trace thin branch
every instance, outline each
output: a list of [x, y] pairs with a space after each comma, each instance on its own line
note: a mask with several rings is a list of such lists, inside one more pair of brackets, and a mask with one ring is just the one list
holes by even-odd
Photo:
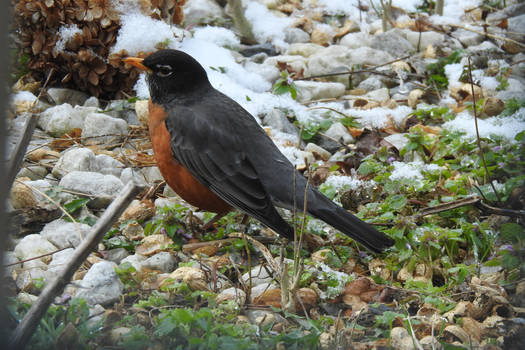
[[35, 107], [47, 85], [54, 71], [53, 67], [49, 73], [43, 87], [35, 100], [31, 105], [30, 109], [32, 113], [30, 118], [25, 123], [23, 132], [21, 138], [12, 154], [10, 158], [11, 160], [8, 165], [7, 189], [10, 189], [23, 162], [27, 148], [29, 144], [31, 139], [38, 120], [39, 116], [35, 111]]
[[477, 144], [482, 162], [485, 169], [487, 180], [491, 186], [498, 200], [498, 202], [501, 206], [502, 201], [500, 196], [495, 187], [492, 181], [490, 173], [487, 166], [483, 150], [481, 144], [481, 140], [479, 132], [478, 123], [478, 115], [477, 111], [476, 100], [472, 75], [472, 69], [470, 56], [468, 56], [468, 67], [469, 81], [471, 88], [473, 108], [476, 134]]
[[69, 264], [49, 283], [46, 286], [37, 300], [31, 307], [11, 336], [9, 343], [9, 349], [23, 349], [34, 333], [41, 319], [54, 299], [64, 288], [70, 281], [74, 273], [97, 245], [112, 225], [119, 217], [140, 190], [141, 189], [130, 181], [124, 188], [97, 222], [88, 235], [75, 250]]

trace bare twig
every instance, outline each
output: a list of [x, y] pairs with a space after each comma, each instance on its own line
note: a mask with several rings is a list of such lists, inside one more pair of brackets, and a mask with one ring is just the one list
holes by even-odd
[[2, 266], [6, 267], [9, 267], [24, 263], [30, 261], [42, 258], [43, 257], [49, 256], [69, 248], [70, 247], [64, 247], [66, 248], [62, 248], [49, 253], [48, 253], [33, 257], [23, 260], [13, 263], [5, 265]]
[[521, 47], [525, 47], [525, 44], [519, 42], [515, 40], [497, 35], [481, 31], [466, 27], [467, 26], [460, 25], [448, 24], [452, 27], [463, 29], [467, 31], [474, 32], [474, 33], [489, 37], [489, 38], [499, 40], [506, 41], [517, 45]]
[[10, 158], [11, 160], [8, 165], [8, 169], [7, 188], [11, 188], [12, 185], [21, 166], [28, 146], [31, 139], [39, 117], [38, 113], [34, 113], [34, 109], [41, 96], [47, 85], [54, 71], [53, 67], [49, 73], [47, 78], [41, 90], [36, 99], [32, 104], [30, 108], [32, 112], [31, 116], [28, 119], [25, 124], [24, 129], [22, 136], [15, 149], [12, 156]]
[[500, 205], [502, 204], [501, 198], [494, 185], [492, 181], [490, 173], [487, 166], [483, 150], [481, 146], [481, 140], [479, 132], [478, 123], [478, 115], [477, 111], [476, 100], [472, 75], [472, 69], [470, 56], [468, 56], [468, 67], [469, 81], [471, 88], [472, 100], [476, 134], [477, 144], [482, 162], [485, 169], [486, 179], [491, 186], [497, 198]]
[[88, 235], [75, 250], [69, 264], [45, 287], [38, 299], [31, 307], [11, 336], [9, 343], [9, 349], [23, 349], [31, 337], [52, 301], [64, 288], [70, 281], [74, 273], [104, 236], [113, 223], [117, 220], [125, 209], [133, 199], [141, 188], [130, 182], [124, 188], [118, 196], [107, 209], [103, 215], [97, 222]]

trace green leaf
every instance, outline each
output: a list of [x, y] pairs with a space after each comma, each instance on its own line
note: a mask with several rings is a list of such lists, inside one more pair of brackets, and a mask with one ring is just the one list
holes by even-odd
[[525, 238], [524, 236], [525, 232], [524, 228], [520, 225], [515, 223], [506, 223], [501, 226], [500, 231], [500, 232], [502, 239], [508, 242], [517, 242], [521, 239]]
[[91, 200], [88, 198], [78, 198], [72, 200], [64, 205], [64, 207], [69, 214], [73, 214], [78, 210], [81, 208]]

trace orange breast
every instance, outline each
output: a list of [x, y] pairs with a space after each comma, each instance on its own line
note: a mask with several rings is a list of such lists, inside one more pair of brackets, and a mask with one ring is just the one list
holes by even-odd
[[187, 169], [175, 160], [172, 153], [170, 144], [171, 140], [164, 121], [167, 116], [163, 109], [149, 100], [149, 131], [156, 160], [159, 170], [170, 187], [182, 198], [190, 204], [202, 210], [220, 213], [224, 213], [231, 210], [231, 206], [218, 197], [218, 196], [194, 178]]

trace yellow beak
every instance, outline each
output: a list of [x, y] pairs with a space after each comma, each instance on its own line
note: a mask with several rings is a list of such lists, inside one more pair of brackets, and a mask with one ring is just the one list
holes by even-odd
[[152, 73], [152, 70], [144, 65], [142, 63], [144, 59], [143, 58], [133, 57], [127, 57], [122, 60], [126, 63], [136, 67], [148, 73]]

